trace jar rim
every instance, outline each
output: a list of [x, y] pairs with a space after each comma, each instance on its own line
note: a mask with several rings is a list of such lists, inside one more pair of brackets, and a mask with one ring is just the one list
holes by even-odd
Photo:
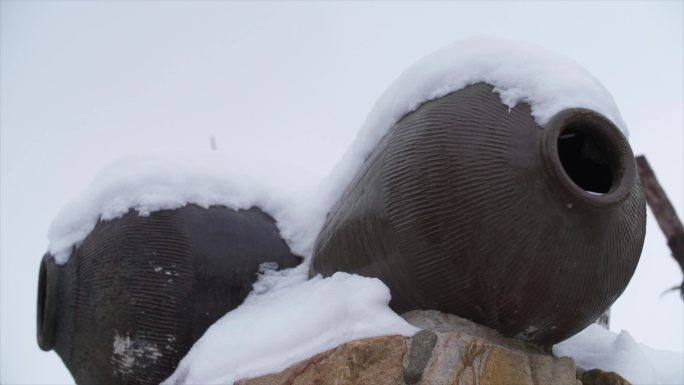
[[[553, 116], [544, 129], [542, 140], [542, 161], [555, 186], [573, 203], [585, 204], [599, 208], [608, 208], [627, 200], [636, 182], [636, 166], [633, 153], [625, 136], [609, 119], [592, 110], [580, 108], [570, 108], [562, 111]], [[592, 182], [583, 182], [588, 177], [601, 180], [604, 191], [592, 191]], [[582, 143], [573, 144], [571, 150], [565, 150], [565, 142], [571, 140]], [[601, 172], [591, 167], [602, 167]], [[602, 175], [591, 175], [593, 173]]]

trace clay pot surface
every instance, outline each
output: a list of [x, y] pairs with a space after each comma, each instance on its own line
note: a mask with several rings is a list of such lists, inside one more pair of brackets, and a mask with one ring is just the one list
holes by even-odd
[[222, 206], [213, 206], [207, 209], [189, 205], [178, 209], [157, 211], [145, 217], [132, 212], [111, 221], [101, 221], [73, 253], [65, 265], [57, 265], [48, 253], [41, 262], [38, 296], [38, 343], [43, 350], [54, 349], [62, 359], [78, 384], [158, 384], [172, 374], [179, 361], [208, 327], [229, 311], [240, 305], [251, 290], [261, 263], [274, 261], [281, 268], [294, 267], [302, 261], [293, 255], [281, 237], [273, 219], [257, 208], [235, 211]]
[[621, 132], [601, 114], [585, 109], [569, 109], [559, 112], [543, 129], [533, 119], [529, 105], [522, 103], [510, 110], [488, 84], [479, 83], [428, 102], [402, 118], [381, 140], [330, 212], [315, 244], [310, 273], [328, 276], [339, 270], [382, 279], [392, 292], [391, 307], [399, 313], [416, 309], [432, 309], [458, 315], [495, 329], [507, 335], [542, 344], [554, 344], [578, 332], [599, 317], [622, 293], [636, 269], [644, 240], [646, 210], [631, 149]]

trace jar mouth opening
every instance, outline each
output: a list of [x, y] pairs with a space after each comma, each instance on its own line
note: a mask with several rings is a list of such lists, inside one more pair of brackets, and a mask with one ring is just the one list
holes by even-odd
[[635, 182], [636, 174], [634, 157], [626, 138], [612, 122], [596, 112], [585, 109], [568, 109], [559, 113], [551, 119], [544, 132], [543, 153], [547, 167], [559, 188], [576, 200], [599, 207], [604, 207], [619, 203], [629, 196]]
[[39, 347], [44, 351], [48, 351], [53, 349], [55, 345], [56, 312], [56, 283], [57, 285], [56, 267], [51, 255], [47, 254], [43, 258], [40, 265], [38, 285], [37, 312], [37, 338]]

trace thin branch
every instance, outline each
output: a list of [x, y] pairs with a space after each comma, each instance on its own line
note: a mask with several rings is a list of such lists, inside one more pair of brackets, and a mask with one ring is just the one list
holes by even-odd
[[[636, 157], [638, 171], [647, 202], [667, 240], [668, 245], [671, 250], [673, 258], [678, 262], [684, 273], [684, 228], [664, 190], [663, 190], [645, 156], [641, 155]], [[679, 288], [684, 300], [684, 280]]]

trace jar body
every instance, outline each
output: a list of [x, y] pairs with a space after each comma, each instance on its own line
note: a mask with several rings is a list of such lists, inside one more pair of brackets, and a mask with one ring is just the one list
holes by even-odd
[[490, 85], [479, 83], [429, 102], [403, 117], [380, 141], [330, 213], [314, 247], [311, 274], [329, 275], [339, 270], [380, 278], [391, 288], [393, 310], [433, 309], [462, 316], [511, 336], [543, 344], [553, 344], [575, 334], [597, 318], [621, 294], [635, 271], [645, 236], [645, 201], [636, 176], [633, 156], [622, 134], [609, 122], [594, 112], [584, 110], [570, 111], [542, 128], [533, 120], [529, 106], [521, 103], [511, 110], [503, 104]]
[[274, 220], [257, 208], [235, 211], [222, 206], [213, 206], [207, 209], [189, 205], [178, 209], [156, 211], [145, 217], [132, 212], [112, 221], [100, 221], [79, 247], [75, 249], [65, 265], [57, 265], [49, 254], [45, 256], [41, 265], [38, 306], [38, 337], [40, 348], [57, 351], [78, 384], [158, 384], [172, 374], [179, 361], [207, 328], [227, 312], [240, 305], [251, 290], [261, 263], [274, 261], [281, 268], [293, 267], [300, 262], [280, 237]]

